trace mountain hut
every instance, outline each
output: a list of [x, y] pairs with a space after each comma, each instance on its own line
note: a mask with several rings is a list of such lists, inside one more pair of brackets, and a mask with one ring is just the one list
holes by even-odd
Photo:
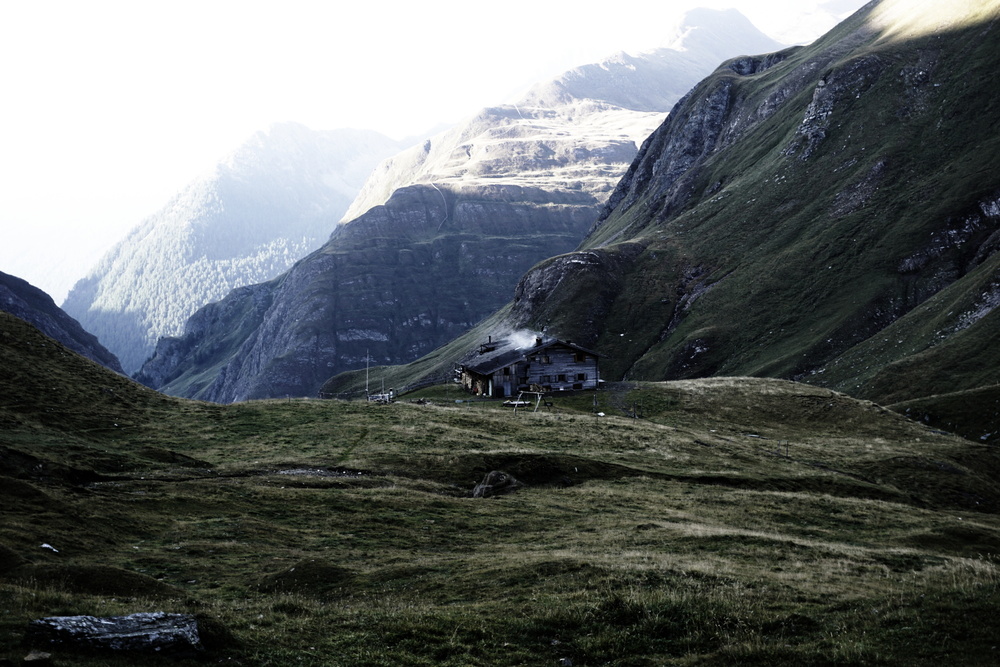
[[460, 380], [466, 390], [476, 395], [497, 398], [516, 396], [520, 391], [538, 391], [546, 393], [594, 389], [599, 386], [599, 354], [567, 341], [536, 336], [533, 343], [524, 344], [518, 337], [493, 342], [492, 337], [460, 365]]

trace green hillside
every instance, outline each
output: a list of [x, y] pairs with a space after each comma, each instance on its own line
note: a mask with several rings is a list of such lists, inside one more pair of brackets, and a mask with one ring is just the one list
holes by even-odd
[[[1000, 609], [1000, 457], [996, 448], [950, 436], [868, 403], [822, 388], [779, 380], [736, 378], [617, 384], [594, 395], [559, 398], [538, 412], [506, 410], [490, 402], [471, 402], [445, 385], [387, 406], [341, 401], [259, 401], [223, 406], [163, 397], [78, 357], [13, 317], [0, 313], [0, 464], [0, 658], [17, 664], [29, 649], [21, 644], [28, 620], [51, 615], [109, 615], [158, 610], [196, 614], [212, 663], [249, 665], [786, 664], [993, 664], [997, 654], [992, 619]], [[54, 648], [56, 665], [186, 664], [153, 657], [83, 655]], [[526, 484], [510, 496], [472, 499], [471, 490], [491, 470], [504, 470]]]

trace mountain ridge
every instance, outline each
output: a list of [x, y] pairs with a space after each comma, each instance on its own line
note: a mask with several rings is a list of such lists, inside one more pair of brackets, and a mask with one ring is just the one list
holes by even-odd
[[0, 309], [30, 324], [47, 336], [57, 341], [71, 350], [121, 375], [125, 373], [118, 359], [100, 343], [97, 337], [87, 331], [74, 319], [57, 306], [49, 295], [21, 278], [0, 272]]
[[[572, 250], [592, 225], [603, 202], [638, 149], [635, 142], [659, 122], [663, 114], [637, 111], [604, 100], [576, 99], [553, 107], [491, 106], [462, 124], [388, 160], [378, 167], [347, 215], [359, 215], [338, 225], [329, 242], [273, 283], [231, 296], [231, 302], [194, 315], [186, 335], [163, 340], [138, 377], [169, 393], [226, 402], [266, 396], [315, 395], [324, 381], [338, 370], [409, 361], [456, 337], [504, 303], [523, 272], [540, 259]], [[231, 326], [224, 317], [212, 320], [218, 312], [250, 313], [250, 302], [270, 304], [253, 327]], [[220, 354], [200, 363], [194, 351], [207, 345]], [[739, 30], [721, 48], [739, 49]], [[648, 83], [649, 71], [624, 69]], [[652, 67], [657, 77], [669, 77], [667, 69]], [[231, 338], [234, 328], [247, 334], [237, 342]], [[755, 46], [763, 39], [759, 35], [748, 38]], [[718, 64], [705, 62], [704, 73]]]

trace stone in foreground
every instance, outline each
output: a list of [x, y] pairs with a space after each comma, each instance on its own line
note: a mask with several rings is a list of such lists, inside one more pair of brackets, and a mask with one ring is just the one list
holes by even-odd
[[507, 473], [500, 471], [492, 471], [486, 475], [483, 481], [475, 487], [472, 494], [474, 498], [488, 498], [494, 496], [509, 494], [524, 486], [524, 484]]
[[189, 656], [203, 651], [195, 618], [190, 615], [153, 612], [111, 617], [77, 616], [47, 617], [29, 622], [26, 640], [32, 646], [56, 647], [91, 651], [96, 650], [123, 651], [178, 656]]

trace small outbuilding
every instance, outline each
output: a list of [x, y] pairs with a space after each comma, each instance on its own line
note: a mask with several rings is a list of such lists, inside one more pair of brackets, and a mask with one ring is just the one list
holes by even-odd
[[548, 393], [596, 389], [599, 385], [599, 354], [570, 342], [538, 335], [531, 338], [518, 335], [494, 341], [492, 337], [459, 366], [460, 381], [465, 389], [477, 395], [497, 398], [517, 396], [520, 391], [536, 391]]

